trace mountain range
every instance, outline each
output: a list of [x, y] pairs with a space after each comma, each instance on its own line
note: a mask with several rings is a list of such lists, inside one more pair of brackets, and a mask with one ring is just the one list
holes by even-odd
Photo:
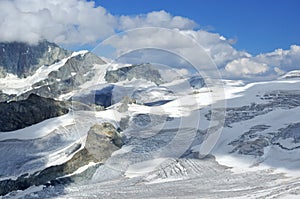
[[4, 198], [80, 198], [85, 197], [108, 198], [280, 198], [296, 198], [300, 193], [300, 90], [300, 71], [291, 71], [278, 79], [262, 82], [247, 83], [241, 80], [213, 80], [216, 84], [208, 87], [206, 80], [199, 74], [181, 74], [177, 68], [171, 69], [176, 72], [173, 78], [165, 77], [169, 71], [153, 63], [128, 64], [120, 63], [110, 63], [88, 51], [70, 52], [53, 43], [43, 41], [33, 46], [23, 43], [0, 43], [0, 195]]

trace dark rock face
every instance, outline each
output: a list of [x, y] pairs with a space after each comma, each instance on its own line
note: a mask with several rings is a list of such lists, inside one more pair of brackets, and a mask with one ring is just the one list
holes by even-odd
[[[36, 185], [36, 186], [48, 184], [57, 183], [57, 178], [72, 173], [82, 166], [86, 165], [91, 162], [102, 163], [110, 157], [112, 153], [120, 148], [123, 144], [121, 137], [112, 124], [108, 123], [104, 123], [102, 124], [97, 124], [90, 128], [87, 138], [86, 143], [84, 148], [80, 150], [68, 161], [63, 164], [49, 167], [41, 171], [35, 173], [31, 175], [26, 174], [19, 177], [15, 180], [11, 180], [11, 179], [0, 181], [0, 195], [4, 195], [12, 191], [17, 190], [23, 190], [28, 188], [31, 186]], [[69, 179], [65, 179], [66, 182], [72, 182], [72, 177], [67, 178]], [[82, 146], [79, 146], [78, 149]]]
[[204, 79], [202, 77], [198, 76], [193, 76], [195, 77], [191, 77], [189, 80], [189, 83], [192, 88], [199, 89], [203, 87], [205, 87], [206, 84], [205, 83]]
[[16, 75], [20, 77], [25, 77], [31, 74], [39, 67], [43, 65], [50, 65], [70, 55], [70, 52], [61, 48], [54, 43], [50, 43], [46, 41], [42, 41], [35, 45], [31, 45], [24, 43], [17, 42], [7, 43], [0, 43], [0, 77], [6, 76], [6, 73], [11, 73]]
[[100, 90], [96, 90], [95, 93], [95, 104], [101, 106], [106, 107], [104, 108], [111, 106], [112, 104], [112, 95], [114, 94], [112, 94], [114, 87], [114, 85], [110, 85]]
[[141, 64], [139, 65], [133, 65], [126, 67], [120, 68], [116, 70], [110, 71], [107, 72], [105, 76], [105, 80], [110, 83], [115, 83], [121, 81], [128, 80], [132, 80], [133, 78], [140, 79], [144, 79], [155, 83], [158, 85], [163, 83], [162, 80], [161, 76], [159, 72], [155, 67], [150, 64]]
[[63, 115], [69, 112], [68, 111], [69, 102], [64, 102], [56, 101], [52, 99], [44, 98], [34, 94], [31, 94], [26, 100], [16, 101], [8, 102], [10, 103], [2, 102], [0, 104], [0, 131], [4, 132], [8, 131], [12, 131], [23, 128], [38, 123], [47, 119]]
[[90, 80], [90, 78], [94, 76], [94, 73], [90, 73], [95, 63], [101, 65], [106, 63], [103, 60], [99, 58], [95, 55], [91, 53], [87, 53], [83, 55], [78, 55], [69, 59], [58, 71], [52, 71], [48, 76], [47, 84], [48, 83], [52, 83], [56, 81], [59, 79], [64, 82], [74, 82], [72, 86], [76, 86], [80, 85], [88, 80]]

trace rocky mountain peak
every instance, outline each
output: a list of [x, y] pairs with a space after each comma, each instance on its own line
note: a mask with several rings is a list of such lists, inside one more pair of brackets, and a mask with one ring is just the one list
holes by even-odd
[[0, 77], [5, 77], [7, 73], [11, 73], [20, 77], [26, 77], [30, 75], [35, 72], [37, 68], [43, 65], [50, 65], [70, 55], [71, 52], [61, 48], [57, 45], [53, 43], [46, 41], [42, 41], [35, 45], [31, 45], [26, 43], [16, 42], [4, 43], [0, 43]]

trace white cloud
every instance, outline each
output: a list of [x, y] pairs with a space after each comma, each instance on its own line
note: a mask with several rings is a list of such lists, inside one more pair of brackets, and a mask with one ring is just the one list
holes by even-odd
[[60, 44], [85, 43], [92, 42], [110, 35], [114, 33], [114, 29], [117, 25], [117, 20], [102, 7], [95, 7], [93, 2], [89, 2], [77, 0], [70, 0], [66, 1], [52, 0], [1, 0], [0, 3], [0, 41], [4, 41], [8, 42], [15, 41], [34, 43], [42, 39], [46, 39], [50, 41], [60, 43]]
[[35, 43], [43, 39], [60, 44], [83, 44], [92, 43], [114, 34], [118, 30], [122, 30], [139, 27], [150, 26], [185, 29], [194, 28], [197, 24], [189, 19], [178, 16], [173, 16], [165, 11], [153, 12], [144, 15], [132, 16], [123, 16], [119, 17], [111, 15], [106, 9], [100, 6], [96, 7], [93, 1], [89, 2], [85, 0], [69, 0], [65, 1], [57, 0], [0, 0], [0, 41], [5, 42], [18, 41], [30, 43]]
[[300, 65], [300, 46], [292, 45], [289, 50], [278, 49], [272, 52], [268, 53], [261, 54], [254, 57], [245, 58], [241, 59], [237, 59], [227, 64], [225, 68], [226, 71], [233, 75], [246, 77], [258, 75], [268, 75], [272, 76], [277, 75], [275, 76], [281, 75], [285, 73], [285, 71], [289, 71], [299, 69]]
[[251, 55], [246, 52], [242, 51], [238, 51], [231, 46], [231, 39], [227, 39], [223, 36], [219, 34], [215, 33], [211, 33], [203, 30], [196, 31], [190, 30], [188, 31], [182, 31], [182, 33], [187, 35], [193, 38], [197, 43], [203, 47], [208, 54], [218, 67], [223, 67], [229, 62], [235, 59], [246, 57], [250, 57]]
[[238, 59], [231, 62], [226, 65], [225, 70], [230, 73], [236, 76], [240, 76], [245, 77], [253, 75], [260, 75], [265, 73], [268, 72], [269, 68], [268, 64], [256, 62], [248, 58], [241, 58], [243, 59]]
[[190, 19], [179, 16], [173, 16], [169, 13], [163, 10], [159, 11], [156, 11], [145, 14], [132, 17], [130, 16], [121, 16], [119, 20], [120, 28], [122, 30], [145, 27], [160, 27], [168, 28], [189, 29], [194, 29], [197, 25], [194, 21], [190, 20]]
[[[113, 46], [117, 51], [116, 57], [130, 52], [136, 50], [140, 50], [145, 49], [146, 52], [148, 48], [152, 48], [169, 52], [174, 55], [177, 56], [176, 60], [180, 60], [185, 59], [198, 66], [202, 68], [210, 68], [213, 64], [210, 58], [205, 50], [198, 45], [191, 37], [187, 36], [184, 32], [177, 29], [151, 28], [143, 28], [141, 29], [135, 29], [109, 39], [103, 42], [103, 44]], [[162, 55], [160, 59], [162, 60], [165, 65], [164, 59], [174, 64], [174, 57], [166, 56]], [[149, 57], [154, 57], [151, 55], [146, 55]], [[98, 47], [102, 49], [102, 46]], [[156, 57], [156, 63], [158, 60]]]
[[[228, 62], [245, 57], [250, 57], [250, 54], [242, 51], [238, 51], [232, 47], [229, 40], [219, 34], [211, 33], [201, 30], [196, 31], [194, 30], [181, 30], [175, 29], [171, 30], [159, 28], [144, 28], [142, 29], [136, 29], [114, 37], [104, 42], [104, 44], [110, 45], [117, 49], [117, 56], [128, 52], [132, 50], [139, 49], [156, 48], [177, 53], [188, 61], [195, 63], [203, 69], [209, 69], [214, 64], [219, 68], [223, 68]], [[160, 59], [168, 60], [170, 63], [174, 64], [174, 59], [164, 57]]]
[[254, 59], [259, 62], [265, 63], [271, 66], [276, 67], [284, 71], [291, 70], [299, 69], [300, 65], [300, 46], [294, 45], [292, 45], [289, 50], [278, 49], [273, 52], [264, 54], [261, 54], [255, 57]]

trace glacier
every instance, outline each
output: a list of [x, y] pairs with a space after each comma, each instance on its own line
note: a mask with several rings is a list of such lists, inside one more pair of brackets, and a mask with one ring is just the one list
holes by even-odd
[[[263, 82], [246, 83], [240, 80], [224, 80], [214, 88], [206, 86], [201, 76], [187, 76], [164, 79], [154, 66], [147, 65], [148, 69], [153, 72], [154, 76], [141, 74], [142, 67], [117, 63], [96, 63], [83, 72], [93, 71], [93, 75], [69, 91], [57, 93], [55, 98], [59, 100], [70, 100], [73, 104], [68, 114], [47, 120], [19, 130], [8, 132], [0, 132], [0, 160], [0, 183], [6, 180], [16, 180], [33, 175], [39, 175], [44, 169], [63, 164], [74, 157], [76, 153], [85, 147], [89, 129], [94, 125], [109, 122], [120, 132], [124, 143], [122, 147], [116, 151], [104, 162], [90, 162], [67, 175], [59, 177], [45, 184], [36, 184], [21, 190], [13, 190], [0, 197], [5, 198], [154, 198], [297, 198], [300, 193], [300, 94], [299, 90], [300, 82], [297, 72], [289, 73], [287, 77]], [[34, 74], [23, 79], [12, 75], [0, 79], [0, 90], [7, 94], [21, 95], [33, 89], [32, 85], [47, 79], [52, 71], [58, 71], [73, 57], [86, 55], [87, 51], [80, 51], [50, 66], [41, 66]], [[100, 108], [101, 104], [93, 104], [97, 95], [111, 102]], [[88, 108], [84, 109], [76, 103], [85, 103]], [[123, 75], [129, 70], [130, 74]], [[110, 74], [109, 79], [106, 74]]]

